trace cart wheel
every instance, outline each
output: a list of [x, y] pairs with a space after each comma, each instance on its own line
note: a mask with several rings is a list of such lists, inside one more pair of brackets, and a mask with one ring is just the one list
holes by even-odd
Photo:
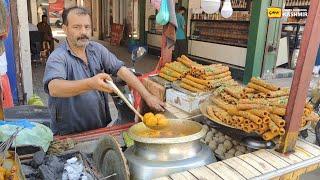
[[126, 159], [125, 158], [118, 143], [117, 142], [113, 137], [109, 135], [106, 135], [101, 138], [100, 139], [94, 152], [93, 153], [93, 158], [97, 168], [99, 172], [103, 174], [105, 178], [109, 177], [108, 178], [116, 180], [129, 180], [130, 178], [129, 168], [128, 168]]
[[315, 127], [316, 141], [319, 146], [320, 146], [320, 121], [318, 121], [316, 127]]

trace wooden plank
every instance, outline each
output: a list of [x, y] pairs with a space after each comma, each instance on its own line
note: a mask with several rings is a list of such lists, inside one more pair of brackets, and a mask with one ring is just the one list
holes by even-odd
[[284, 154], [277, 152], [273, 150], [266, 150], [269, 152], [277, 156], [283, 160], [290, 164], [293, 164], [303, 161], [302, 159], [298, 157], [293, 154], [289, 153], [291, 154]]
[[286, 174], [280, 177], [280, 180], [292, 180], [292, 177], [293, 173], [289, 173], [287, 174]]
[[196, 180], [198, 179], [194, 177], [190, 172], [186, 171], [182, 172], [170, 175], [170, 177], [174, 180]]
[[221, 161], [219, 162], [213, 163], [209, 165], [206, 166], [217, 174], [222, 178], [228, 180], [245, 180], [245, 178], [235, 170], [233, 169], [229, 166]]
[[258, 157], [252, 154], [245, 154], [237, 157], [243, 160], [255, 168], [262, 173], [266, 173], [277, 170], [276, 168], [275, 168], [271, 165], [265, 161]]
[[238, 172], [244, 177], [248, 179], [261, 175], [261, 173], [250, 165], [244, 161], [236, 157], [222, 161], [227, 164]]
[[276, 178], [272, 178], [271, 180], [280, 180], [280, 177], [274, 177]]
[[281, 159], [280, 158], [265, 150], [261, 150], [253, 152], [253, 154], [259, 157], [267, 162], [273, 166], [278, 169], [286, 167], [290, 165], [290, 164]]
[[171, 178], [167, 176], [166, 177], [162, 177], [154, 179], [155, 180], [171, 180]]
[[303, 149], [299, 147], [297, 147], [296, 146], [295, 151], [293, 154], [304, 160], [307, 160], [311, 158], [315, 157], [315, 156], [309, 153]]
[[300, 176], [300, 175], [304, 174], [306, 170], [306, 168], [302, 168], [293, 172], [292, 177], [293, 180], [298, 179], [301, 179], [299, 178]]
[[320, 147], [314, 145], [305, 141], [299, 140], [298, 140], [296, 144], [299, 148], [300, 147], [311, 154], [313, 154], [315, 156], [319, 156], [320, 154]]
[[320, 20], [319, 16], [320, 12], [320, 0], [311, 0], [306, 24], [303, 33], [300, 50], [297, 63], [295, 70], [289, 98], [287, 107], [286, 108], [286, 117], [285, 115], [286, 124], [285, 128], [286, 132], [281, 140], [280, 145], [278, 151], [282, 153], [293, 152], [298, 136], [299, 131], [300, 129], [302, 116], [306, 98], [312, 74], [311, 73], [314, 66], [320, 42]]
[[313, 164], [315, 165], [312, 165], [306, 168], [306, 173], [316, 170], [318, 168], [318, 164]]
[[189, 170], [188, 171], [197, 178], [203, 180], [222, 180], [222, 178], [221, 178], [215, 173], [206, 167], [204, 166], [201, 167]]

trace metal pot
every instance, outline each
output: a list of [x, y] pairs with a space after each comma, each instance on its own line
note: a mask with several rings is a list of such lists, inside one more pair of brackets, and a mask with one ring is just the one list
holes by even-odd
[[170, 120], [169, 127], [165, 131], [170, 129], [176, 133], [182, 133], [187, 135], [181, 137], [161, 138], [142, 137], [138, 134], [149, 129], [142, 123], [139, 123], [131, 127], [128, 132], [129, 136], [135, 141], [135, 145], [129, 148], [124, 152], [129, 165], [131, 177], [133, 179], [150, 179], [159, 177], [193, 168], [209, 164], [215, 161], [215, 158], [209, 148], [199, 140], [206, 134], [206, 130], [202, 128], [202, 125], [197, 122], [186, 120]]

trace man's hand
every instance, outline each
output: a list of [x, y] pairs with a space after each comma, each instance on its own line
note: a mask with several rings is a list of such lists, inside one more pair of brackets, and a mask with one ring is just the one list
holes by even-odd
[[92, 89], [109, 93], [111, 93], [113, 92], [113, 88], [109, 85], [107, 84], [107, 80], [112, 81], [112, 79], [108, 74], [104, 73], [101, 73], [89, 78], [88, 82], [88, 86]]
[[161, 112], [165, 111], [164, 106], [165, 108], [165, 104], [161, 101], [155, 96], [152, 95], [147, 98], [145, 98], [145, 100], [147, 104], [150, 108], [155, 110], [158, 111], [163, 111]]

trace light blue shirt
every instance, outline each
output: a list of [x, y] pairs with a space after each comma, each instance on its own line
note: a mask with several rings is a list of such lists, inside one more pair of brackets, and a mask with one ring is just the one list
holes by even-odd
[[[111, 121], [108, 103], [107, 94], [93, 90], [79, 95], [67, 98], [61, 98], [49, 96], [49, 106], [54, 132], [61, 135], [80, 132], [104, 127], [108, 125]], [[67, 40], [49, 56], [46, 66], [43, 80], [45, 92], [49, 94], [48, 83], [54, 79], [61, 79], [73, 81], [74, 80], [80, 80], [92, 77], [99, 73], [104, 72], [115, 76], [120, 68], [124, 65], [122, 61], [118, 60], [115, 55], [108, 51], [105, 47], [98, 43], [92, 41], [87, 45], [86, 50], [88, 61], [88, 66], [70, 50]]]
[[186, 39], [184, 30], [185, 24], [185, 20], [183, 16], [179, 13], [176, 14], [176, 15], [178, 27], [176, 33], [176, 38], [177, 40], [181, 40]]

